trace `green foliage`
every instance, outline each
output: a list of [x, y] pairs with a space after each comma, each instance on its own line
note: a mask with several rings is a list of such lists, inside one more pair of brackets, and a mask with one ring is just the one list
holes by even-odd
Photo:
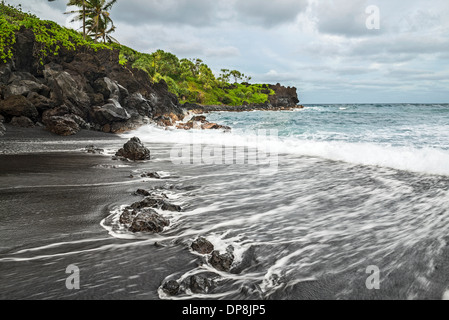
[[[44, 21], [31, 14], [23, 12], [18, 8], [0, 2], [0, 59], [4, 62], [12, 58], [14, 53], [12, 49], [16, 41], [16, 32], [22, 28], [27, 28], [33, 31], [36, 41], [33, 54], [42, 64], [49, 55], [58, 55], [62, 49], [69, 50], [74, 50], [84, 47], [95, 49], [120, 49], [120, 63], [124, 66], [138, 68], [147, 72], [154, 82], [165, 81], [170, 91], [177, 95], [181, 101], [212, 105], [241, 105], [245, 103], [265, 103], [274, 92], [263, 85], [257, 84], [247, 84], [250, 78], [236, 70], [223, 69], [217, 78], [210, 68], [200, 59], [180, 59], [171, 53], [160, 50], [150, 54], [140, 53], [128, 47], [116, 43], [102, 44], [97, 43], [89, 37], [84, 38], [83, 34], [71, 29], [62, 27], [51, 21]], [[98, 3], [106, 4], [105, 0], [99, 0]], [[232, 85], [230, 79], [235, 80]]]
[[[252, 78], [246, 76], [237, 70], [222, 69], [218, 79], [214, 74], [210, 68], [200, 59], [179, 59], [171, 53], [160, 50], [150, 54], [140, 53], [127, 47], [114, 44], [113, 47], [120, 49], [120, 63], [124, 65], [129, 63], [132, 67], [141, 69], [147, 72], [155, 83], [164, 80], [167, 84], [170, 91], [178, 96], [181, 101], [211, 105], [243, 105], [244, 102], [251, 103], [264, 103], [268, 100], [268, 96], [275, 93], [262, 85], [251, 85], [247, 83], [237, 83], [240, 81], [248, 81]], [[231, 77], [235, 82], [231, 84]]]
[[58, 55], [62, 48], [69, 50], [74, 50], [79, 47], [86, 46], [95, 49], [111, 48], [103, 44], [97, 44], [89, 39], [84, 39], [82, 35], [74, 30], [62, 27], [54, 22], [50, 21], [41, 20], [32, 14], [24, 13], [19, 9], [12, 6], [0, 2], [0, 50], [1, 54], [0, 58], [5, 62], [13, 57], [12, 48], [16, 40], [15, 33], [23, 27], [32, 30], [35, 36], [36, 44], [33, 54], [43, 63], [46, 56], [53, 55]]
[[0, 58], [5, 64], [9, 58], [10, 60], [13, 56], [12, 47], [16, 43], [15, 32], [19, 29], [19, 26], [12, 24], [2, 15], [0, 18]]

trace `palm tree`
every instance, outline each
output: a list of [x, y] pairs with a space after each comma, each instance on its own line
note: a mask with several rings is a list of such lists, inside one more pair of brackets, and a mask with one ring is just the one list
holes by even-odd
[[95, 41], [101, 38], [102, 38], [104, 43], [109, 42], [114, 42], [118, 43], [118, 41], [109, 34], [113, 33], [115, 30], [115, 26], [110, 18], [100, 18], [97, 23], [94, 19], [87, 20], [86, 26], [90, 34], [94, 35], [94, 36]]
[[73, 6], [77, 6], [82, 7], [82, 11], [83, 29], [83, 37], [85, 40], [86, 36], [86, 1], [82, 0], [70, 0], [67, 5]]
[[[96, 41], [100, 38], [103, 38], [104, 43], [107, 40], [117, 42], [110, 34], [115, 31], [115, 27], [111, 18], [109, 11], [118, 0], [69, 0], [68, 5], [82, 7], [82, 10], [78, 10], [66, 12], [66, 14], [76, 13], [80, 15], [76, 18], [83, 21], [83, 37], [86, 38], [86, 29], [89, 29], [89, 32], [94, 35], [94, 41]], [[56, 0], [47, 0], [51, 2]], [[108, 30], [109, 24], [111, 26]]]
[[[90, 29], [90, 32], [95, 35], [94, 40], [96, 41], [102, 36], [106, 43], [106, 35], [114, 31], [115, 29], [109, 11], [112, 7], [118, 0], [109, 0], [111, 1], [103, 0], [85, 0], [86, 4], [86, 14], [90, 20], [87, 24]], [[108, 30], [108, 27], [111, 23], [112, 27]]]

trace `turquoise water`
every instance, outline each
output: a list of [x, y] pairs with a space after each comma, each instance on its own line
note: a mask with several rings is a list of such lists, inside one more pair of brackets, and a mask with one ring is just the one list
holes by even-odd
[[278, 153], [290, 153], [309, 156], [315, 156], [323, 158], [351, 163], [379, 166], [423, 173], [449, 175], [449, 104], [437, 105], [395, 104], [393, 105], [307, 105], [305, 109], [287, 112], [214, 113], [209, 115], [209, 120], [231, 126], [235, 135], [247, 135], [249, 130], [272, 129], [278, 130], [279, 140], [275, 143]]
[[449, 150], [449, 104], [441, 105], [418, 105], [405, 104], [401, 105], [307, 105], [305, 109], [294, 112], [280, 112], [216, 113], [209, 115], [209, 121], [223, 123], [230, 126], [235, 130], [277, 128], [281, 137], [292, 137], [300, 139], [319, 141], [340, 141], [354, 143], [371, 143], [388, 146], [398, 147], [411, 146], [419, 148], [429, 147], [445, 150]]

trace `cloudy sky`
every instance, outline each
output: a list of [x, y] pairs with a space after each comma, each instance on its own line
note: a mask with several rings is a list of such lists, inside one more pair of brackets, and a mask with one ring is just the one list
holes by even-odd
[[[111, 13], [117, 29], [115, 36], [121, 43], [143, 52], [152, 52], [158, 49], [169, 51], [181, 58], [202, 58], [216, 73], [222, 68], [237, 69], [253, 77], [253, 82], [279, 83], [297, 87], [302, 103], [380, 103], [384, 102], [449, 103], [449, 0], [443, 0], [253, 0], [118, 0]], [[21, 3], [24, 10], [32, 12], [43, 18], [66, 24], [69, 18], [64, 15], [66, 0], [59, 0], [50, 3], [45, 0], [6, 0], [11, 4]], [[380, 29], [367, 29], [367, 23], [375, 23], [375, 16], [366, 8], [373, 5], [380, 9]]]

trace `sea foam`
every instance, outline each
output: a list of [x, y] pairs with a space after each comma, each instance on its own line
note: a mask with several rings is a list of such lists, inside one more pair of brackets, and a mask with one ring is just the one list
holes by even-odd
[[196, 130], [189, 131], [179, 130], [166, 130], [150, 125], [143, 127], [129, 134], [122, 135], [126, 138], [136, 135], [146, 143], [169, 143], [178, 145], [195, 145], [199, 144], [205, 146], [215, 145], [227, 147], [244, 147], [268, 150], [279, 155], [286, 154], [314, 157], [360, 165], [377, 166], [421, 173], [440, 175], [449, 175], [449, 150], [430, 147], [402, 146], [395, 146], [373, 142], [324, 141], [298, 137], [279, 137], [268, 134], [260, 135], [258, 131], [248, 130], [235, 130], [231, 132]]

